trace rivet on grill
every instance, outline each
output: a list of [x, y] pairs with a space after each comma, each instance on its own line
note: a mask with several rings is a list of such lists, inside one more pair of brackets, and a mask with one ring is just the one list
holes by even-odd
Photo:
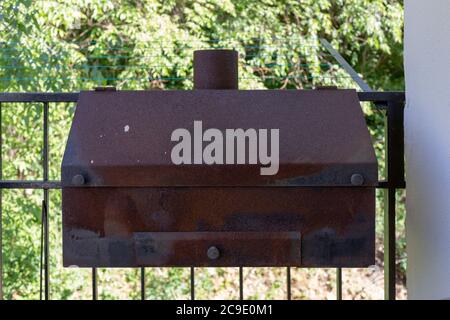
[[218, 248], [214, 246], [210, 246], [207, 251], [207, 255], [209, 259], [214, 260], [218, 259], [220, 256], [220, 252]]
[[364, 181], [364, 177], [360, 174], [358, 174], [354, 173], [356, 174], [352, 174], [351, 179], [351, 184], [357, 186], [359, 186], [363, 185]]
[[75, 175], [74, 175], [72, 179], [72, 184], [76, 186], [80, 186], [85, 184], [85, 179], [83, 175], [79, 174]]

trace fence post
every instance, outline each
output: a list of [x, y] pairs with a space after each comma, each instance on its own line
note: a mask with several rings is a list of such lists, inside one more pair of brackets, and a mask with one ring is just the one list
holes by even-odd
[[385, 168], [387, 184], [387, 189], [384, 190], [384, 266], [385, 292], [385, 299], [391, 300], [395, 300], [396, 296], [396, 190], [402, 186], [404, 182], [404, 153], [403, 130], [403, 103], [395, 101], [388, 101], [386, 113], [385, 134]]

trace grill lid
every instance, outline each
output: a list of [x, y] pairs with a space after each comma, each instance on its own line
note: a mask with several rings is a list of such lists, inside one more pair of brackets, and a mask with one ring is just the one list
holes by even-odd
[[[79, 98], [62, 164], [62, 187], [132, 187], [217, 186], [374, 186], [377, 182], [377, 163], [371, 140], [355, 90], [194, 90], [190, 91], [125, 91], [81, 92]], [[278, 161], [276, 156], [277, 142], [278, 129]]]

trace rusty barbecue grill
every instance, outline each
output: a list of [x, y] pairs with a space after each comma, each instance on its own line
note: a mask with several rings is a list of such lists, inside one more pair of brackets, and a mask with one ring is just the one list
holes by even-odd
[[[194, 57], [194, 91], [117, 91], [112, 87], [77, 93], [0, 93], [0, 102], [40, 102], [44, 104], [44, 179], [40, 181], [0, 181], [0, 188], [39, 188], [44, 190], [43, 212], [44, 252], [44, 297], [49, 299], [48, 194], [50, 189], [63, 188], [63, 261], [65, 266], [92, 267], [93, 297], [97, 297], [96, 267], [141, 267], [142, 298], [145, 298], [144, 268], [148, 266], [178, 266], [191, 267], [191, 295], [194, 299], [194, 266], [240, 266], [240, 294], [243, 299], [242, 266], [287, 266], [288, 299], [290, 295], [290, 267], [337, 267], [337, 297], [341, 298], [341, 267], [364, 267], [374, 264], [375, 218], [375, 188], [386, 189], [385, 208], [385, 262], [386, 298], [395, 299], [395, 190], [404, 187], [403, 160], [403, 112], [404, 94], [393, 92], [359, 92], [328, 87], [314, 90], [238, 90], [237, 52], [227, 50], [197, 51]], [[196, 149], [195, 130], [201, 121], [200, 137], [211, 128], [225, 135], [228, 129], [279, 130], [279, 157], [275, 174], [260, 174], [267, 164], [250, 162], [252, 138], [246, 135], [244, 153], [240, 162], [238, 146], [233, 146], [233, 162], [226, 162], [226, 146], [223, 155], [223, 163], [208, 163], [195, 159], [196, 150], [202, 152], [210, 141], [203, 141]], [[50, 102], [78, 102], [63, 160], [61, 181], [48, 181], [48, 110]], [[359, 101], [369, 101], [386, 110], [386, 181], [378, 181], [376, 158]], [[171, 138], [173, 131], [181, 128], [187, 130], [192, 136], [191, 162], [175, 163], [171, 157], [175, 143]], [[343, 58], [325, 43], [325, 47], [339, 60]]]
[[[194, 66], [194, 91], [131, 91], [97, 90], [80, 94], [62, 165], [64, 253], [64, 266], [97, 267], [198, 266], [219, 267], [282, 266], [329, 267], [364, 267], [374, 264], [375, 232], [375, 187], [377, 183], [377, 162], [356, 91], [327, 88], [323, 90], [237, 90], [237, 52], [230, 50], [195, 51]], [[279, 136], [277, 171], [272, 175], [262, 173], [261, 165], [250, 159], [266, 147], [255, 133], [274, 128]], [[182, 155], [186, 160], [179, 165], [173, 163], [174, 143], [170, 137], [181, 128], [189, 133]], [[212, 164], [201, 163], [209, 143], [204, 140], [209, 129], [220, 141], [211, 141], [216, 153]], [[230, 134], [230, 127], [245, 133], [242, 138]], [[222, 149], [222, 139], [226, 139], [226, 153]]]

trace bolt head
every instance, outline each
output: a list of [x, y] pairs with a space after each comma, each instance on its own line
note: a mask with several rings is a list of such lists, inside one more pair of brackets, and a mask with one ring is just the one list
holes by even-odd
[[351, 184], [355, 186], [359, 186], [363, 185], [364, 181], [364, 177], [360, 174], [356, 173], [351, 175]]
[[209, 259], [214, 260], [218, 259], [220, 256], [220, 252], [218, 248], [214, 246], [210, 246], [207, 251], [207, 255]]
[[75, 175], [74, 175], [72, 179], [72, 184], [76, 186], [80, 186], [85, 184], [85, 179], [83, 175], [79, 174]]

